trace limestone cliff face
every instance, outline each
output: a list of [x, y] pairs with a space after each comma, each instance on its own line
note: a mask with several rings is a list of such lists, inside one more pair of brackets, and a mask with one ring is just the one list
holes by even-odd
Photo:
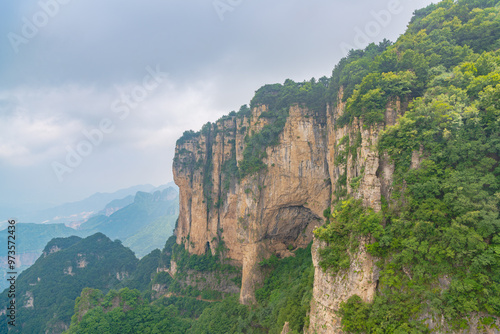
[[[240, 293], [240, 302], [251, 304], [254, 300], [254, 288], [263, 280], [259, 262], [274, 253], [281, 257], [292, 255], [288, 248], [305, 247], [313, 238], [312, 230], [323, 223], [323, 212], [335, 197], [349, 194], [357, 198], [362, 198], [365, 205], [380, 211], [382, 194], [388, 197], [393, 169], [387, 158], [379, 156], [376, 147], [379, 135], [386, 125], [365, 126], [359, 119], [340, 128], [336, 123], [346, 107], [342, 102], [336, 108], [328, 107], [325, 113], [315, 113], [298, 105], [292, 105], [278, 145], [267, 147], [264, 161], [268, 169], [239, 179], [227, 172], [230, 165], [242, 161], [246, 142], [244, 138], [258, 132], [267, 124], [267, 118], [260, 116], [268, 110], [266, 104], [253, 108], [250, 115], [245, 117], [227, 116], [213, 124], [205, 125], [200, 133], [185, 137], [177, 143], [173, 167], [175, 183], [180, 187], [180, 215], [176, 231], [177, 243], [183, 243], [191, 253], [202, 254], [209, 250], [213, 253], [223, 239], [225, 248], [224, 257], [236, 265], [242, 266], [242, 287]], [[377, 279], [377, 272], [373, 260], [364, 250], [363, 242], [358, 253], [352, 254], [353, 264], [342, 280], [323, 272], [319, 266], [317, 250], [321, 243], [314, 241], [313, 258], [316, 268], [311, 314], [311, 332], [330, 333], [338, 322], [334, 314], [340, 302], [357, 293], [368, 302], [374, 295]], [[402, 109], [400, 101], [396, 100], [388, 103], [385, 117], [387, 124], [394, 124]]]
[[342, 271], [334, 275], [324, 272], [319, 265], [319, 249], [325, 246], [324, 242], [315, 240], [312, 247], [312, 255], [315, 268], [313, 295], [311, 303], [309, 333], [341, 333], [340, 326], [340, 320], [335, 313], [339, 308], [341, 302], [345, 301], [355, 294], [359, 296], [365, 301], [372, 301], [375, 295], [376, 288], [378, 277], [378, 270], [374, 263], [374, 259], [367, 253], [365, 248], [366, 240], [361, 240], [359, 251], [355, 254], [350, 254], [351, 258], [351, 264], [348, 270]]
[[267, 148], [267, 156], [264, 160], [268, 170], [251, 175], [239, 180], [224, 172], [224, 166], [234, 160], [241, 161], [247, 135], [260, 131], [266, 123], [266, 118], [258, 117], [268, 108], [264, 105], [253, 109], [251, 115], [243, 118], [229, 117], [207, 126], [199, 134], [177, 145], [174, 163], [174, 179], [180, 190], [180, 214], [176, 234], [178, 243], [184, 242], [191, 253], [201, 254], [210, 249], [214, 251], [221, 239], [226, 247], [225, 257], [244, 268], [240, 298], [243, 303], [251, 303], [254, 299], [254, 286], [262, 280], [258, 262], [274, 253], [282, 257], [290, 255], [288, 247], [305, 247], [312, 239], [312, 230], [322, 223], [322, 211], [330, 205], [331, 187], [326, 156], [328, 148], [327, 131], [325, 117], [319, 117], [296, 105], [291, 107], [285, 127], [280, 136], [280, 145]]
[[[345, 184], [347, 194], [362, 199], [365, 206], [371, 207], [376, 211], [381, 210], [381, 196], [388, 198], [390, 194], [394, 167], [386, 156], [379, 156], [377, 145], [380, 133], [386, 126], [395, 124], [399, 115], [403, 113], [405, 105], [398, 100], [390, 100], [387, 105], [385, 115], [385, 124], [366, 126], [361, 120], [356, 119], [350, 124], [339, 128], [336, 123], [344, 111], [345, 105], [340, 102], [336, 108], [328, 112], [329, 146], [329, 155], [330, 177], [334, 185]], [[372, 301], [375, 295], [379, 273], [375, 264], [376, 260], [366, 252], [366, 245], [370, 240], [360, 240], [358, 251], [354, 254], [350, 254], [351, 262], [349, 269], [341, 271], [334, 275], [324, 272], [319, 265], [319, 249], [325, 246], [324, 242], [315, 239], [312, 248], [312, 254], [315, 271], [313, 291], [313, 297], [311, 303], [309, 333], [341, 333], [340, 326], [340, 319], [336, 314], [341, 302], [345, 301], [355, 294], [359, 296], [366, 302]]]

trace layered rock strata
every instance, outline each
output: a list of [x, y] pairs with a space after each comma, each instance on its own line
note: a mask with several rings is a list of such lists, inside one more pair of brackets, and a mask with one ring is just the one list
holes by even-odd
[[[220, 243], [224, 242], [224, 257], [233, 264], [242, 267], [242, 287], [240, 293], [240, 301], [247, 304], [254, 302], [254, 289], [263, 280], [259, 262], [273, 254], [283, 257], [292, 255], [289, 249], [306, 246], [313, 238], [312, 230], [323, 223], [323, 212], [341, 191], [357, 198], [362, 198], [365, 205], [380, 211], [382, 194], [389, 195], [393, 168], [386, 157], [380, 157], [376, 148], [379, 135], [386, 125], [382, 124], [367, 126], [359, 119], [339, 128], [337, 121], [344, 111], [345, 105], [340, 103], [334, 108], [328, 107], [324, 113], [313, 112], [304, 106], [292, 105], [284, 128], [280, 135], [278, 145], [267, 147], [264, 162], [266, 169], [239, 179], [227, 171], [230, 163], [239, 164], [243, 158], [243, 152], [247, 144], [246, 137], [258, 132], [268, 123], [268, 119], [260, 116], [269, 109], [266, 105], [255, 106], [248, 117], [227, 116], [212, 124], [208, 123], [200, 132], [183, 139], [177, 143], [173, 167], [175, 183], [180, 187], [180, 215], [176, 231], [177, 243], [183, 243], [192, 254], [203, 254], [207, 251], [215, 252]], [[403, 108], [398, 100], [387, 103], [386, 124], [394, 124]], [[311, 320], [316, 317], [315, 311], [324, 307], [331, 308], [331, 303], [315, 297]], [[317, 267], [316, 272], [315, 291], [321, 291], [321, 282], [331, 282], [331, 278], [319, 273]], [[349, 296], [364, 288], [368, 278], [341, 295]], [[362, 261], [365, 267], [372, 265], [374, 261], [365, 254]], [[366, 292], [366, 299], [372, 298], [373, 292]]]

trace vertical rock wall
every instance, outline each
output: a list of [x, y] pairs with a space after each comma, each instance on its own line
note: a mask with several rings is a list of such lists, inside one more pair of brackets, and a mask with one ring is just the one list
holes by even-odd
[[245, 145], [245, 136], [260, 131], [266, 123], [266, 118], [258, 117], [268, 109], [264, 105], [253, 109], [251, 116], [242, 118], [228, 117], [205, 127], [198, 135], [177, 144], [173, 168], [174, 179], [180, 190], [180, 213], [176, 234], [178, 243], [184, 242], [190, 253], [202, 254], [209, 249], [213, 252], [222, 239], [226, 248], [225, 256], [235, 264], [243, 267], [242, 287], [240, 297], [242, 303], [254, 302], [254, 288], [262, 279], [259, 262], [274, 253], [282, 257], [291, 255], [288, 248], [305, 247], [312, 239], [312, 230], [321, 224], [323, 210], [328, 207], [331, 199], [331, 185], [326, 155], [328, 150], [326, 116], [311, 113], [308, 109], [295, 105], [290, 108], [288, 117], [278, 145], [267, 148], [267, 156], [264, 160], [268, 170], [246, 176], [241, 181], [224, 172], [223, 166], [233, 159], [240, 162]]
[[[385, 116], [385, 124], [366, 126], [360, 119], [354, 119], [353, 123], [340, 128], [336, 126], [336, 122], [343, 113], [345, 105], [341, 103], [328, 114], [329, 146], [332, 150], [329, 155], [330, 172], [332, 184], [338, 184], [343, 177], [347, 178], [345, 182], [348, 194], [356, 198], [362, 199], [365, 206], [370, 207], [377, 211], [381, 210], [381, 196], [388, 198], [390, 194], [394, 167], [386, 156], [379, 156], [377, 145], [380, 133], [387, 125], [393, 125], [402, 111], [400, 100], [391, 100], [387, 105]], [[323, 242], [315, 239], [312, 248], [312, 254], [315, 273], [310, 315], [309, 333], [341, 333], [340, 326], [340, 319], [336, 314], [341, 302], [345, 301], [354, 295], [358, 295], [366, 302], [372, 301], [375, 295], [379, 273], [375, 264], [376, 260], [366, 252], [365, 244], [371, 241], [363, 238], [355, 255], [350, 253], [351, 263], [349, 269], [333, 274], [323, 271], [319, 264], [320, 259], [319, 249], [327, 245]], [[353, 146], [346, 154], [342, 155], [346, 150], [347, 146]]]
[[[263, 279], [258, 263], [274, 253], [281, 257], [292, 255], [288, 248], [305, 247], [313, 238], [312, 230], [323, 223], [323, 212], [339, 194], [340, 184], [344, 184], [343, 192], [362, 199], [365, 205], [380, 211], [381, 195], [389, 196], [393, 167], [386, 157], [380, 157], [377, 148], [378, 138], [385, 124], [366, 126], [358, 119], [340, 128], [337, 123], [346, 106], [340, 102], [336, 108], [328, 107], [325, 114], [319, 114], [297, 105], [292, 106], [278, 145], [267, 148], [266, 170], [238, 179], [227, 172], [226, 164], [244, 159], [245, 137], [260, 131], [267, 121], [261, 114], [268, 110], [265, 105], [254, 108], [248, 117], [227, 116], [213, 124], [206, 125], [200, 133], [178, 142], [173, 168], [175, 182], [180, 188], [180, 214], [176, 234], [178, 243], [183, 243], [191, 253], [202, 254], [208, 251], [214, 252], [220, 242], [224, 241], [226, 259], [243, 268], [240, 301], [245, 304], [254, 302], [254, 289]], [[340, 302], [357, 293], [368, 302], [374, 296], [378, 275], [372, 258], [364, 251], [363, 242], [357, 254], [352, 254], [353, 262], [349, 271], [343, 274], [342, 279], [323, 272], [319, 266], [318, 249], [321, 243], [316, 240], [313, 245], [313, 260], [315, 267], [315, 275], [310, 328], [311, 333], [333, 333], [340, 321], [334, 316]], [[402, 109], [399, 101], [392, 101], [387, 104], [386, 124], [394, 124]]]

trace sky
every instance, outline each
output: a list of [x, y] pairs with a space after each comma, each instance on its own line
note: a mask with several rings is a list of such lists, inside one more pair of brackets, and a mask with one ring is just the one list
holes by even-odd
[[199, 130], [206, 122], [213, 121], [249, 102], [258, 88], [265, 84], [282, 83], [288, 78], [297, 81], [331, 75], [332, 69], [350, 48], [363, 48], [371, 42], [377, 43], [386, 38], [394, 42], [404, 31], [414, 10], [430, 4], [429, 0], [251, 0], [146, 0], [140, 1], [94, 0], [1, 1], [0, 11], [0, 210], [31, 209], [79, 200], [98, 192], [109, 192], [139, 184], [161, 185], [173, 180], [171, 169], [176, 140], [187, 129]]

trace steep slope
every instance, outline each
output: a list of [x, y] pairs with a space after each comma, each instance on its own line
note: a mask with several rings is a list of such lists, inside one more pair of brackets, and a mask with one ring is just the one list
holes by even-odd
[[[219, 242], [223, 241], [228, 250], [226, 256], [243, 267], [241, 301], [246, 303], [254, 300], [254, 285], [262, 280], [258, 262], [276, 252], [284, 256], [289, 255], [288, 247], [305, 247], [312, 239], [312, 230], [321, 224], [322, 211], [330, 204], [331, 189], [326, 158], [327, 153], [325, 105], [321, 104], [313, 109], [292, 103], [302, 96], [301, 85], [289, 81], [286, 86], [274, 85], [261, 88], [252, 102], [253, 107], [251, 112], [243, 107], [237, 115], [226, 117], [214, 124], [207, 124], [200, 134], [186, 135], [178, 141], [174, 163], [174, 179], [180, 189], [180, 215], [176, 232], [178, 244], [184, 242], [189, 252], [202, 255], [208, 247], [214, 252]], [[297, 94], [280, 105], [267, 106], [259, 103], [259, 99], [265, 100], [274, 95], [286, 96], [287, 89]], [[319, 91], [320, 96], [326, 89], [324, 81], [304, 84], [306, 88]], [[275, 141], [275, 145], [266, 148], [267, 143]], [[237, 167], [242, 161], [245, 168]], [[258, 133], [250, 138], [250, 133]]]
[[[135, 269], [138, 261], [132, 252], [118, 242], [113, 242], [103, 234], [98, 233], [83, 239], [76, 237], [54, 239], [47, 245], [42, 256], [29, 268], [19, 275], [16, 284], [16, 327], [9, 326], [9, 333], [61, 333], [68, 328], [73, 310], [75, 298], [79, 296], [83, 288], [90, 287], [107, 290], [116, 285], [122, 280], [128, 277]], [[0, 296], [3, 315], [9, 300], [6, 289]], [[0, 320], [0, 332], [7, 333], [7, 317], [2, 316]]]
[[498, 111], [500, 30], [498, 0], [454, 1], [446, 0], [416, 12], [405, 34], [393, 45], [387, 41], [351, 53], [336, 66], [331, 79], [298, 83], [288, 80], [283, 84], [268, 85], [258, 90], [250, 105], [204, 126], [199, 133], [187, 132], [178, 141], [173, 165], [174, 179], [180, 190], [180, 215], [176, 232], [177, 242], [194, 254], [216, 253], [221, 244], [225, 248], [224, 256], [242, 269], [243, 276], [240, 297], [241, 303], [255, 303], [254, 290], [262, 284], [265, 272], [259, 262], [274, 254], [282, 258], [292, 255], [288, 249], [304, 247], [313, 239], [313, 230], [322, 224], [323, 213], [329, 223], [316, 230], [312, 252], [315, 274], [309, 329], [311, 333], [394, 331], [479, 331], [493, 328], [499, 317], [500, 268], [498, 258], [500, 161]]
[[[16, 226], [16, 267], [18, 274], [33, 264], [41, 254], [47, 242], [56, 237], [66, 237], [74, 235], [82, 237], [89, 234], [82, 231], [77, 231], [62, 224], [41, 224], [19, 223]], [[7, 256], [0, 256], [0, 285], [0, 291], [2, 291], [9, 285], [6, 280], [7, 270]], [[0, 231], [0, 249], [7, 249], [7, 229]]]

